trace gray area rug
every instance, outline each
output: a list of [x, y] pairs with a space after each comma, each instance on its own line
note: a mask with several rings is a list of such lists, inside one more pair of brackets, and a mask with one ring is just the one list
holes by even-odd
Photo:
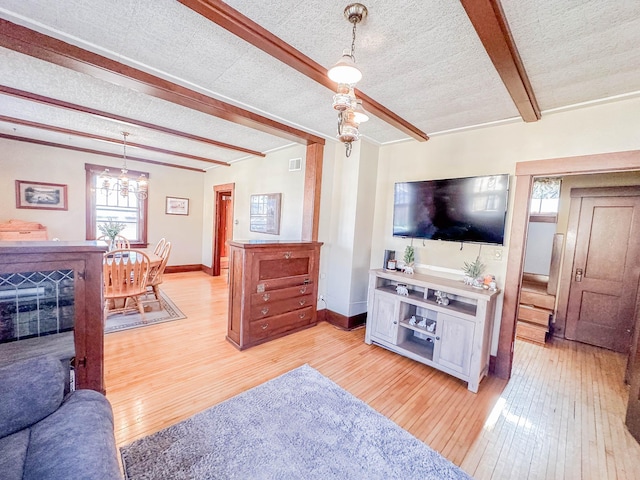
[[[112, 314], [107, 317], [105, 324], [105, 333], [108, 333], [151, 325], [164, 322], [187, 318], [184, 314], [162, 290], [160, 290], [160, 305], [156, 302], [148, 304], [149, 311], [145, 311], [145, 322], [137, 311], [123, 314]], [[149, 300], [156, 298], [152, 295], [148, 295]]]
[[120, 448], [127, 480], [158, 479], [341, 479], [412, 479], [471, 479], [468, 475], [429, 447], [309, 366], [304, 365], [170, 427]]

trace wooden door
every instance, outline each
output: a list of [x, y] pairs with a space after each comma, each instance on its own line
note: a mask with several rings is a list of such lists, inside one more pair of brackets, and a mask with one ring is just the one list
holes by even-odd
[[632, 346], [628, 360], [626, 380], [630, 383], [630, 389], [626, 417], [626, 426], [635, 439], [640, 443], [640, 305], [636, 305], [635, 330], [633, 338]]
[[[572, 192], [572, 208], [570, 224], [577, 221], [572, 275], [569, 293], [566, 322], [566, 338], [622, 352], [628, 352], [632, 333], [636, 294], [640, 269], [638, 236], [640, 232], [640, 196], [596, 196], [584, 195], [580, 188], [576, 193]], [[633, 193], [633, 188], [601, 189], [609, 195], [616, 191], [620, 193]]]
[[221, 268], [228, 268], [228, 260], [223, 267], [220, 258], [228, 258], [228, 248], [227, 241], [233, 238], [233, 206], [234, 184], [214, 185], [214, 201], [215, 207], [213, 237], [212, 262], [212, 276], [219, 276]]
[[220, 192], [220, 218], [221, 216], [219, 234], [221, 240], [220, 257], [228, 257], [228, 247], [227, 242], [231, 240], [232, 222], [232, 217], [231, 213], [232, 209], [231, 204], [231, 196], [230, 192]]

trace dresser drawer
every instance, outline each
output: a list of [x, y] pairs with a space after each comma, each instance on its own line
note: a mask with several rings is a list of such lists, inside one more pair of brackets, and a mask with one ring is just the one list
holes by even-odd
[[314, 284], [308, 283], [310, 284], [304, 284], [293, 287], [284, 288], [276, 290], [266, 290], [262, 293], [255, 293], [251, 295], [251, 305], [263, 305], [275, 302], [281, 300], [301, 296], [307, 294], [312, 293], [314, 288]]
[[313, 250], [296, 250], [292, 249], [278, 252], [268, 252], [255, 253], [253, 259], [255, 280], [262, 281], [287, 277], [311, 275], [314, 261]]
[[264, 280], [256, 284], [254, 292], [261, 293], [268, 291], [282, 289], [296, 286], [301, 287], [306, 285], [312, 287], [313, 283], [310, 276], [304, 275], [306, 276], [298, 276], [279, 278], [278, 279]]
[[312, 305], [314, 298], [313, 294], [291, 298], [285, 298], [285, 299], [273, 302], [253, 305], [251, 308], [251, 320], [269, 317], [296, 310]]
[[299, 310], [259, 320], [256, 320], [249, 323], [249, 335], [252, 342], [292, 330], [296, 328], [311, 324], [314, 319], [314, 310], [312, 306]]

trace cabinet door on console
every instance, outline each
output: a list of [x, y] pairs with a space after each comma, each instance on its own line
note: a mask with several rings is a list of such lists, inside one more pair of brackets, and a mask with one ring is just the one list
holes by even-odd
[[468, 375], [470, 371], [471, 350], [473, 343], [475, 324], [467, 320], [442, 313], [438, 313], [438, 326], [440, 329], [440, 343], [439, 356], [437, 360], [439, 364], [464, 375]]
[[395, 345], [397, 343], [398, 329], [398, 314], [396, 307], [398, 303], [395, 298], [391, 298], [385, 295], [375, 294], [372, 316], [372, 337], [388, 342]]

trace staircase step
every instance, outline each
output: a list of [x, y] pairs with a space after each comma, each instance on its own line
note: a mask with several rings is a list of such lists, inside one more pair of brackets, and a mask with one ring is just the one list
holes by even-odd
[[516, 336], [521, 339], [532, 341], [532, 342], [544, 345], [545, 344], [548, 331], [548, 326], [546, 329], [542, 326], [524, 321], [517, 321]]
[[520, 304], [518, 314], [518, 320], [522, 320], [544, 326], [548, 328], [550, 317], [554, 312], [551, 310]]
[[555, 296], [544, 293], [522, 289], [521, 291], [520, 302], [521, 304], [530, 305], [547, 309], [553, 310], [555, 306]]

